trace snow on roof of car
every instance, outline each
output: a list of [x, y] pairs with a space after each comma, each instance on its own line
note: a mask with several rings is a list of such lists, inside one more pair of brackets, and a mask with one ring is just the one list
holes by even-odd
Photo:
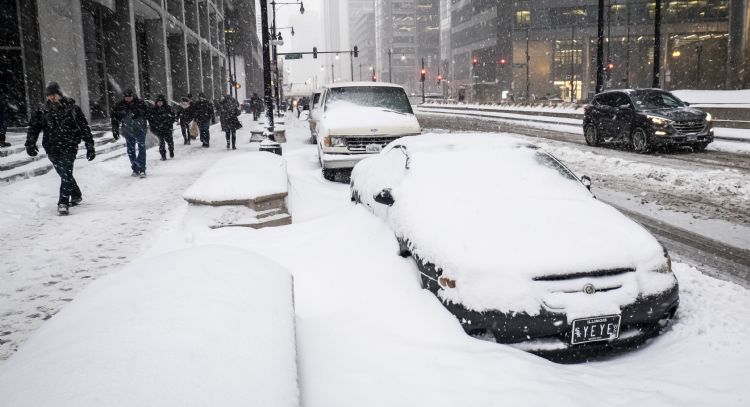
[[[369, 196], [384, 188], [391, 188], [395, 203], [387, 209], [386, 217], [397, 236], [403, 236], [414, 245], [413, 253], [441, 268], [444, 275], [457, 281], [457, 288], [443, 291], [443, 297], [479, 311], [491, 309], [524, 311], [532, 315], [538, 314], [543, 296], [542, 284], [533, 284], [533, 277], [577, 273], [619, 268], [650, 269], [664, 261], [661, 246], [647, 231], [610, 206], [596, 200], [562, 164], [542, 150], [531, 147], [525, 141], [504, 135], [460, 134], [432, 134], [397, 139], [374, 160], [365, 160], [357, 165], [352, 177], [357, 187]], [[647, 281], [651, 276], [640, 278], [617, 303], [602, 304], [580, 303], [576, 312], [599, 314], [619, 311], [618, 305], [632, 300], [639, 291], [637, 284], [641, 283], [657, 291], [666, 288], [667, 280]], [[407, 170], [396, 147], [404, 143], [409, 162]], [[396, 163], [385, 167], [376, 165], [379, 161]]]
[[348, 82], [334, 83], [325, 85], [325, 88], [355, 87], [383, 87], [404, 88], [400, 85], [394, 84], [393, 83], [381, 82], [355, 81], [357, 82]]
[[0, 396], [3, 406], [56, 406], [60, 407], [137, 406], [181, 407], [192, 406], [299, 406], [291, 273], [277, 263], [255, 253], [226, 246], [197, 246], [133, 263], [92, 283], [76, 296], [75, 300], [42, 326], [0, 369]]

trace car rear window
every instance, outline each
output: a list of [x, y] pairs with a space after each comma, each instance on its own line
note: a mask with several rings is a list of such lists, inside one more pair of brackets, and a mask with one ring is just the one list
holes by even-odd
[[385, 109], [403, 113], [414, 114], [406, 94], [403, 89], [394, 87], [378, 87], [358, 86], [356, 87], [349, 87], [331, 88], [328, 92], [326, 98], [326, 105], [340, 101], [344, 101], [367, 107], [381, 107]]

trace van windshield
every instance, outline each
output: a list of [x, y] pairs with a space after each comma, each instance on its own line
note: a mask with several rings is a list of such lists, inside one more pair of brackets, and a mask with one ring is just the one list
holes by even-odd
[[411, 106], [406, 94], [402, 88], [390, 87], [377, 87], [359, 86], [357, 87], [343, 87], [330, 89], [326, 98], [326, 104], [344, 101], [367, 107], [379, 107], [401, 113], [413, 114]]

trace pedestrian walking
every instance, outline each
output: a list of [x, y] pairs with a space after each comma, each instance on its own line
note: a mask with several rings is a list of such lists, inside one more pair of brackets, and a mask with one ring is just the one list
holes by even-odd
[[86, 148], [86, 158], [90, 161], [96, 157], [93, 137], [87, 121], [82, 111], [72, 98], [64, 96], [57, 82], [50, 82], [46, 88], [46, 100], [33, 114], [29, 124], [25, 146], [28, 156], [37, 156], [39, 150], [36, 144], [40, 133], [43, 133], [42, 145], [55, 170], [61, 179], [58, 203], [58, 214], [63, 215], [69, 215], [69, 206], [76, 206], [82, 202], [82, 193], [73, 175], [74, 163], [77, 156], [79, 143], [83, 140]]
[[225, 95], [220, 104], [219, 114], [220, 112], [221, 129], [226, 133], [227, 149], [230, 149], [230, 141], [231, 143], [231, 149], [236, 149], [236, 130], [242, 127], [242, 126], [238, 119], [240, 112], [239, 104], [231, 95]]
[[131, 163], [132, 177], [146, 178], [146, 152], [145, 141], [147, 130], [147, 117], [148, 107], [145, 101], [137, 97], [132, 89], [128, 88], [123, 93], [123, 99], [118, 102], [112, 110], [111, 115], [112, 132], [115, 140], [119, 139], [121, 133], [125, 137], [128, 157]]
[[166, 156], [167, 150], [165, 144], [168, 146], [170, 159], [174, 157], [173, 125], [175, 121], [175, 116], [165, 97], [161, 94], [156, 97], [154, 106], [149, 107], [147, 118], [152, 132], [156, 135], [159, 140], [159, 150], [162, 162], [166, 160]]
[[259, 117], [262, 110], [263, 101], [260, 99], [257, 93], [253, 93], [253, 94], [250, 100], [250, 105], [252, 110], [253, 116], [253, 121], [257, 121]]
[[208, 148], [210, 145], [210, 138], [209, 127], [211, 122], [215, 122], [215, 112], [212, 103], [207, 99], [203, 93], [199, 93], [199, 98], [193, 105], [192, 117], [198, 124], [200, 131], [200, 139], [202, 143], [202, 147]]
[[182, 97], [180, 103], [177, 108], [176, 117], [179, 122], [181, 129], [181, 131], [184, 141], [185, 146], [190, 144], [190, 122], [192, 121], [191, 112], [191, 100], [187, 97]]
[[6, 141], [6, 132], [8, 124], [11, 118], [12, 111], [8, 102], [4, 94], [0, 93], [0, 148], [10, 147], [12, 145]]

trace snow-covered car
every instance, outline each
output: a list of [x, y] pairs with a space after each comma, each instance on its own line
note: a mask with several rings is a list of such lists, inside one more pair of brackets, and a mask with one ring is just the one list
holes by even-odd
[[353, 168], [355, 164], [364, 158], [378, 153], [389, 143], [401, 137], [421, 134], [421, 129], [404, 89], [400, 86], [386, 83], [364, 82], [328, 84], [323, 90], [316, 135], [319, 159], [324, 177], [329, 180], [334, 180], [338, 170]]
[[470, 334], [493, 334], [496, 340], [554, 360], [578, 361], [634, 347], [659, 334], [673, 317], [679, 302], [678, 286], [667, 251], [647, 230], [591, 194], [589, 177], [578, 178], [556, 158], [533, 145], [514, 138], [472, 134], [454, 135], [432, 134], [395, 140], [378, 155], [356, 164], [351, 177], [351, 198], [385, 220], [395, 233], [401, 255], [415, 258], [423, 287], [434, 293]]

